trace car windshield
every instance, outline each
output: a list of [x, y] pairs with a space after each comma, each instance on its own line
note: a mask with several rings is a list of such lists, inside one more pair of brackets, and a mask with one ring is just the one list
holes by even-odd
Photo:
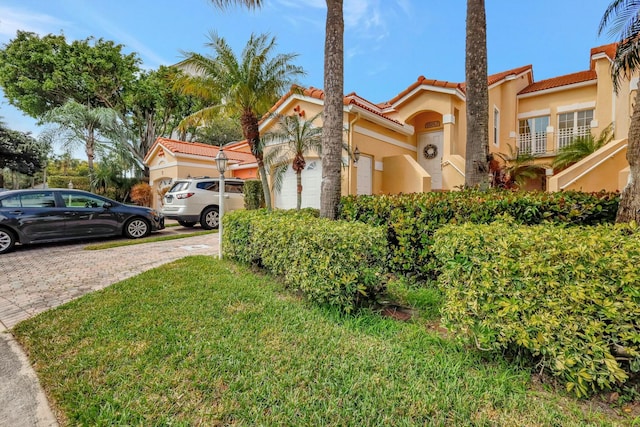
[[187, 190], [189, 186], [189, 182], [187, 181], [179, 181], [174, 184], [173, 185], [168, 192], [174, 192], [183, 191]]

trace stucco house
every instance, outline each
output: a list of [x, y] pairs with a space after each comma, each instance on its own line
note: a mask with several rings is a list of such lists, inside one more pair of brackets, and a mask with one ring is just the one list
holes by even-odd
[[[158, 137], [145, 157], [144, 163], [149, 166], [150, 173], [149, 182], [153, 189], [155, 194], [152, 206], [156, 208], [160, 206], [160, 190], [170, 185], [172, 181], [178, 178], [183, 178], [201, 176], [219, 176], [216, 165], [215, 158], [219, 151], [219, 147], [195, 142], [188, 142]], [[252, 179], [257, 177], [257, 164], [246, 141], [242, 141], [226, 145], [222, 148], [229, 159], [229, 166], [225, 176], [246, 179]]]
[[[509, 145], [536, 156], [536, 162], [550, 164], [560, 148], [570, 143], [572, 138], [590, 133], [596, 136], [612, 122], [615, 130], [615, 141], [577, 164], [555, 175], [552, 169], [533, 187], [550, 190], [575, 189], [590, 191], [623, 189], [628, 175], [628, 165], [626, 161], [626, 140], [638, 78], [624, 81], [619, 92], [614, 94], [609, 65], [615, 53], [615, 43], [591, 49], [587, 70], [539, 81], [534, 80], [532, 64], [488, 76], [490, 153], [509, 153]], [[465, 84], [434, 80], [422, 76], [388, 102], [374, 103], [352, 93], [344, 96], [344, 113], [345, 141], [353, 153], [356, 149], [360, 154], [357, 161], [344, 151], [342, 194], [410, 193], [437, 190], [455, 190], [464, 184], [466, 130]], [[311, 117], [322, 110], [324, 95], [322, 90], [311, 87], [305, 89], [293, 88], [272, 107], [270, 115], [261, 122], [260, 130], [263, 135], [278, 123], [273, 114]], [[307, 160], [308, 167], [303, 172], [303, 206], [319, 207], [319, 198], [322, 167], [319, 156], [312, 154]], [[276, 207], [289, 208], [295, 206], [295, 177], [291, 169], [281, 192], [273, 195]]]
[[[623, 190], [630, 170], [626, 158], [627, 134], [638, 82], [637, 76], [623, 81], [618, 93], [614, 93], [609, 67], [617, 45], [609, 44], [591, 49], [586, 70], [539, 81], [534, 81], [533, 66], [527, 65], [488, 76], [489, 94], [489, 144], [491, 153], [510, 153], [510, 147], [534, 155], [538, 164], [550, 165], [560, 149], [570, 143], [574, 137], [590, 134], [596, 136], [611, 123], [614, 129], [614, 141], [576, 164], [558, 173], [547, 167], [545, 175], [528, 187], [554, 191], [573, 189], [586, 191]], [[466, 102], [465, 84], [429, 79], [421, 76], [389, 101], [374, 103], [353, 92], [343, 97], [344, 141], [351, 153], [358, 152], [359, 156], [343, 152], [342, 194], [382, 194], [456, 190], [465, 184]], [[214, 159], [218, 148], [206, 145], [159, 138], [145, 158], [151, 173], [151, 185], [160, 189], [172, 178], [201, 175], [217, 175]], [[277, 115], [295, 115], [310, 119], [323, 109], [324, 92], [319, 89], [294, 87], [282, 96], [260, 123], [261, 135], [277, 126]], [[322, 164], [318, 153], [309, 153], [302, 177], [302, 205], [319, 208]], [[226, 146], [224, 151], [236, 157], [229, 175], [244, 178], [257, 178], [257, 166], [246, 141]], [[297, 186], [293, 170], [289, 168], [281, 190], [271, 195], [277, 208], [295, 208]]]

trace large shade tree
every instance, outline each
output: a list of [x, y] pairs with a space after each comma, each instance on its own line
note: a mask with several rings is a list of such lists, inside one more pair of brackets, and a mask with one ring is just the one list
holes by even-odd
[[100, 39], [89, 38], [68, 43], [63, 35], [47, 35], [42, 37], [30, 32], [18, 31], [16, 36], [0, 50], [0, 86], [11, 104], [32, 117], [39, 119], [43, 114], [72, 100], [90, 107], [106, 107], [120, 110], [124, 108], [123, 95], [135, 79], [140, 60], [134, 53], [126, 55], [122, 53], [122, 45]]
[[488, 110], [487, 50], [486, 43], [486, 17], [484, 0], [467, 0], [466, 35], [466, 107], [467, 129], [465, 175], [465, 186], [485, 188], [489, 186]]
[[274, 190], [281, 191], [285, 174], [290, 164], [296, 174], [297, 194], [296, 208], [301, 210], [303, 188], [302, 183], [302, 172], [306, 166], [306, 161], [305, 157], [311, 154], [322, 154], [321, 138], [323, 133], [322, 127], [314, 126], [313, 122], [319, 117], [320, 113], [307, 120], [296, 114], [289, 116], [279, 116], [278, 121], [278, 126], [263, 137], [263, 143], [267, 144], [271, 142], [275, 144], [265, 156], [265, 164], [274, 170]]
[[4, 187], [2, 169], [6, 168], [12, 171], [28, 175], [33, 176], [35, 172], [41, 169], [45, 162], [46, 154], [48, 148], [26, 133], [13, 130], [8, 128], [5, 123], [0, 121], [0, 188]]
[[[604, 14], [599, 27], [599, 35], [608, 29], [610, 34], [618, 35], [619, 40], [611, 69], [612, 77], [616, 93], [620, 90], [623, 79], [630, 79], [632, 75], [640, 70], [640, 0], [615, 0], [609, 5]], [[638, 89], [634, 105], [628, 135], [627, 160], [630, 166], [630, 173], [628, 182], [622, 193], [617, 215], [616, 222], [629, 222], [634, 221], [640, 223], [640, 91]]]
[[184, 122], [204, 124], [220, 114], [239, 115], [244, 138], [248, 141], [253, 155], [256, 157], [267, 207], [271, 209], [271, 199], [260, 141], [259, 120], [294, 82], [294, 78], [304, 74], [303, 69], [291, 63], [298, 54], [275, 54], [276, 39], [266, 34], [257, 35], [253, 34], [238, 58], [225, 39], [212, 32], [206, 45], [213, 50], [213, 57], [192, 52], [188, 53], [182, 65], [188, 72], [178, 83], [184, 93], [205, 100], [208, 106], [189, 116]]

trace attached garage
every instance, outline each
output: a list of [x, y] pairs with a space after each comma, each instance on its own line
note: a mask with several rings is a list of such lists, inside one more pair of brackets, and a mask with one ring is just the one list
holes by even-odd
[[[320, 209], [320, 201], [322, 174], [322, 164], [320, 159], [308, 159], [306, 166], [301, 175], [302, 179], [302, 208], [309, 207]], [[290, 165], [285, 174], [281, 191], [275, 193], [275, 207], [282, 209], [296, 209], [297, 193], [296, 174]]]

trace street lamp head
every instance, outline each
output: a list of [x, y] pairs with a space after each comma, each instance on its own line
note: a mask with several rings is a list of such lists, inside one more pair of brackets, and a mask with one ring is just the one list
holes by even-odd
[[222, 148], [221, 147], [218, 153], [215, 158], [217, 168], [221, 175], [225, 175], [224, 174], [227, 168], [228, 160]]

